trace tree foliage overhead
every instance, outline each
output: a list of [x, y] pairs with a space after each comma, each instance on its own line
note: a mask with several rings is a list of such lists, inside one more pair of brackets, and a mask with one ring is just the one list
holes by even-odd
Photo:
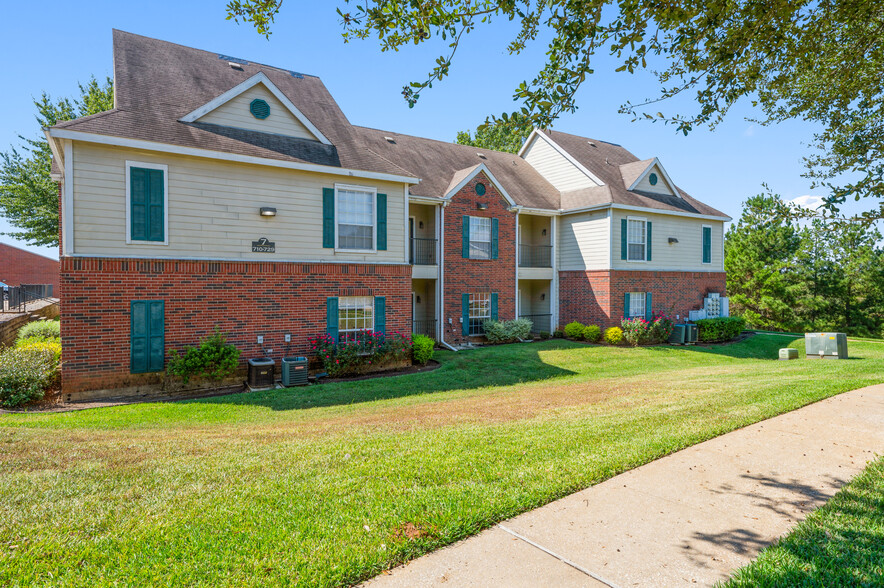
[[524, 142], [530, 134], [532, 129], [525, 117], [517, 115], [505, 120], [499, 120], [494, 123], [480, 125], [473, 135], [469, 130], [457, 132], [455, 143], [463, 145], [470, 145], [476, 148], [514, 153], [518, 152]]
[[[559, 115], [576, 110], [575, 93], [593, 72], [595, 54], [610, 54], [619, 61], [618, 71], [648, 70], [660, 81], [660, 94], [636, 103], [625, 102], [620, 110], [635, 117], [665, 122], [686, 133], [699, 125], [716, 126], [739, 99], [749, 99], [763, 112], [762, 125], [795, 118], [819, 123], [822, 129], [815, 137], [816, 153], [807, 159], [809, 178], [832, 189], [829, 204], [833, 209], [849, 198], [884, 195], [884, 2], [865, 0], [677, 0], [665, 3], [640, 0], [421, 0], [342, 0], [338, 10], [345, 40], [377, 38], [382, 52], [439, 40], [448, 45], [424, 78], [407, 84], [402, 93], [412, 107], [424, 90], [451, 73], [457, 48], [464, 37], [500, 19], [519, 22], [520, 28], [506, 49], [515, 56], [528, 49], [541, 34], [553, 36], [546, 47], [546, 64], [530, 79], [520, 82], [513, 97], [522, 104], [519, 112], [534, 126], [548, 128]], [[235, 0], [227, 4], [227, 17], [253, 24], [260, 34], [269, 35], [273, 21], [281, 8], [282, 0]], [[693, 95], [696, 107], [690, 112], [666, 115], [653, 108], [656, 103], [681, 94]], [[884, 216], [880, 206], [868, 218]]]
[[740, 219], [727, 232], [725, 244], [725, 267], [732, 312], [743, 316], [749, 325], [757, 328], [792, 331], [842, 331], [857, 335], [884, 336], [884, 252], [876, 245], [883, 238], [876, 228], [860, 223], [847, 223], [838, 218], [818, 217], [809, 222], [796, 221], [789, 206], [777, 195], [763, 194], [747, 199]]
[[[33, 245], [53, 245], [58, 243], [58, 185], [50, 178], [51, 152], [47, 141], [41, 129], [36, 139], [19, 136], [23, 144], [0, 154], [0, 214], [19, 230], [5, 234]], [[45, 92], [34, 103], [37, 112], [35, 117], [40, 129], [52, 126], [60, 122], [113, 109], [113, 81], [109, 77], [102, 83], [92, 77], [86, 85], [79, 84], [80, 97], [54, 100]]]

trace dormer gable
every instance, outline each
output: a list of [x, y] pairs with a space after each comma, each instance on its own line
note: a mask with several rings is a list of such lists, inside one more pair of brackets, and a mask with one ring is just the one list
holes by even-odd
[[262, 71], [246, 80], [181, 118], [181, 122], [195, 122], [281, 135], [316, 141], [328, 145], [332, 144], [311, 122], [270, 80]]
[[681, 198], [679, 191], [663, 167], [658, 158], [645, 160], [628, 163], [620, 166], [620, 170], [625, 188], [629, 191], [641, 192], [664, 195], [675, 196]]
[[[455, 171], [448, 186], [442, 200], [449, 201], [465, 186], [474, 178], [478, 175], [484, 173], [485, 177], [494, 185], [498, 192], [510, 206], [516, 206], [516, 203], [503, 186], [491, 172], [486, 165], [484, 163]], [[485, 194], [481, 192], [480, 196]]]
[[534, 129], [523, 145], [518, 154], [533, 167], [551, 184], [558, 190], [562, 192], [604, 185], [604, 182], [553, 140], [539, 129]]

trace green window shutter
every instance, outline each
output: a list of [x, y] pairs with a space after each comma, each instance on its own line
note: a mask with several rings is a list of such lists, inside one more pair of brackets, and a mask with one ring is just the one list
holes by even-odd
[[621, 259], [626, 261], [627, 257], [627, 219], [621, 219]]
[[323, 188], [323, 248], [335, 248], [335, 192], [334, 188]]
[[646, 261], [652, 261], [652, 222], [648, 221], [646, 224]]
[[465, 336], [469, 335], [469, 293], [462, 293], [462, 334]]
[[702, 259], [703, 263], [711, 263], [711, 227], [703, 227], [702, 232]]
[[164, 301], [150, 301], [148, 304], [148, 325], [149, 329], [148, 350], [148, 371], [154, 372], [163, 370], [165, 353], [164, 324]]
[[491, 223], [491, 259], [498, 259], [499, 252], [498, 239], [498, 218], [492, 218]]
[[162, 242], [165, 238], [165, 206], [164, 183], [163, 178], [165, 173], [161, 170], [149, 170], [148, 209], [148, 240]]
[[498, 318], [498, 293], [491, 293], [490, 305], [491, 319], [496, 321]]
[[374, 298], [374, 331], [385, 334], [385, 326], [386, 322], [385, 317], [385, 297], [379, 296]]
[[337, 343], [338, 337], [339, 314], [338, 310], [339, 306], [337, 297], [327, 297], [327, 328], [326, 333], [332, 337]]
[[463, 216], [462, 223], [462, 257], [468, 259], [470, 256], [470, 248], [469, 237], [470, 225], [469, 216]]
[[141, 373], [162, 371], [164, 364], [164, 301], [130, 301], [130, 373]]
[[377, 232], [376, 245], [378, 251], [387, 250], [387, 194], [377, 194]]
[[623, 314], [624, 318], [629, 318], [630, 306], [630, 294], [631, 293], [627, 292], [624, 297], [624, 309]]
[[645, 319], [649, 321], [653, 320], [652, 299], [652, 292], [647, 292], [645, 296], [646, 297], [645, 302]]
[[133, 240], [147, 240], [148, 236], [148, 221], [149, 215], [148, 206], [150, 177], [149, 176], [149, 170], [132, 167], [130, 170], [130, 238]]

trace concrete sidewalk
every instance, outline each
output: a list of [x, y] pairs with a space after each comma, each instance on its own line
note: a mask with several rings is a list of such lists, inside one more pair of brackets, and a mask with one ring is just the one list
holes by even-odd
[[719, 437], [655, 461], [540, 508], [504, 522], [476, 536], [413, 561], [366, 583], [373, 588], [392, 586], [652, 586], [713, 585], [753, 559], [760, 550], [787, 532], [811, 511], [822, 505], [884, 448], [884, 384], [849, 392]]

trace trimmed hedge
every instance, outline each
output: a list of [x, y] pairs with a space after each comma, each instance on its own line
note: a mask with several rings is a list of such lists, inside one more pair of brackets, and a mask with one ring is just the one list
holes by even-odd
[[606, 329], [604, 333], [604, 338], [606, 342], [612, 345], [618, 345], [622, 343], [624, 337], [623, 334], [623, 330], [619, 327], [611, 327]]
[[419, 334], [413, 334], [412, 339], [412, 347], [413, 361], [418, 364], [424, 365], [433, 357], [435, 341], [431, 338], [427, 336]]
[[697, 321], [698, 331], [698, 339], [702, 342], [723, 342], [731, 340], [740, 334], [745, 327], [745, 320], [741, 317], [719, 317], [721, 318], [702, 319]]
[[566, 338], [573, 339], [579, 339], [583, 337], [583, 332], [586, 326], [579, 322], [575, 321], [567, 324], [564, 328], [564, 334]]
[[9, 408], [16, 407], [26, 403], [42, 399], [47, 389], [54, 384], [58, 375], [60, 347], [57, 343], [36, 342], [24, 346], [9, 348], [0, 353], [0, 405]]
[[486, 338], [489, 343], [503, 343], [514, 342], [520, 339], [527, 339], [530, 335], [533, 325], [532, 321], [525, 319], [515, 319], [508, 321], [498, 321], [490, 320], [485, 322], [484, 326]]
[[597, 342], [601, 337], [602, 333], [600, 327], [596, 325], [589, 325], [584, 328], [582, 335], [584, 339], [590, 342]]

